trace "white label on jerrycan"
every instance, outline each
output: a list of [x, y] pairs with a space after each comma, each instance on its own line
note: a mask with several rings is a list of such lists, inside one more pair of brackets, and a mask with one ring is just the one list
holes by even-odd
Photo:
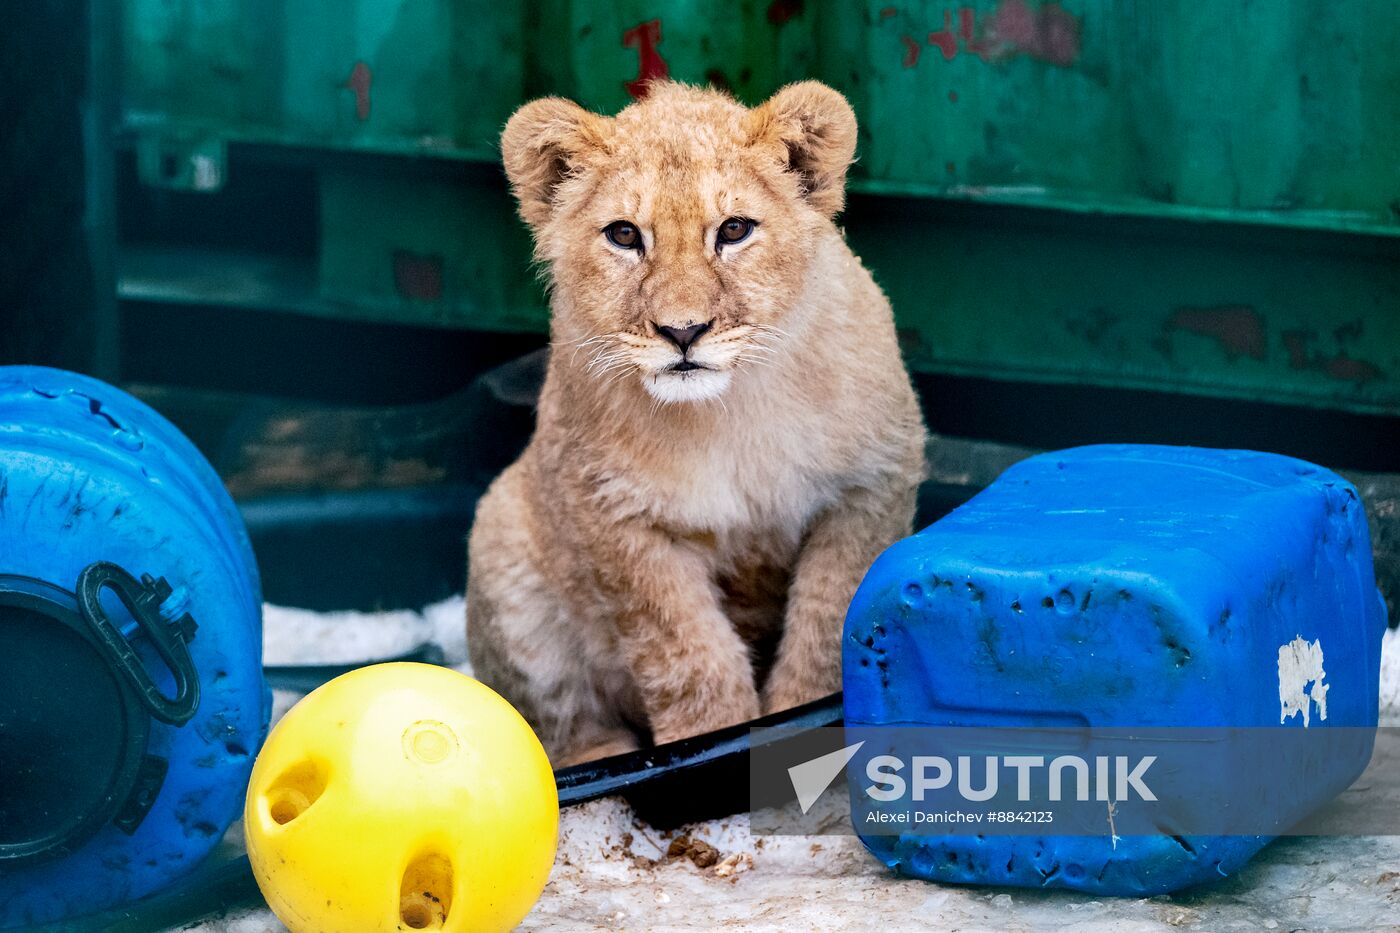
[[1330, 686], [1324, 682], [1323, 653], [1319, 641], [1307, 642], [1300, 636], [1279, 648], [1278, 655], [1279, 694], [1281, 706], [1280, 723], [1284, 723], [1295, 714], [1300, 714], [1305, 728], [1310, 724], [1311, 704], [1315, 703], [1321, 720], [1327, 719], [1327, 693]]

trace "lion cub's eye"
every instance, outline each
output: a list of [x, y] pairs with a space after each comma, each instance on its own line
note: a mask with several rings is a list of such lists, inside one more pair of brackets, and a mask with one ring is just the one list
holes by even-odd
[[609, 224], [603, 230], [609, 241], [617, 247], [625, 249], [640, 249], [642, 245], [642, 239], [639, 230], [629, 222], [619, 220]]
[[725, 220], [718, 229], [716, 247], [740, 243], [749, 237], [757, 225], [755, 221], [746, 218], [732, 217]]

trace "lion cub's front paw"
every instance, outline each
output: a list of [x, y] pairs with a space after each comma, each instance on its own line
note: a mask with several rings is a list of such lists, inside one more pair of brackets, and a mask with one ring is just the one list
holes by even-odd
[[620, 732], [612, 736], [580, 747], [576, 746], [565, 753], [554, 763], [556, 768], [563, 768], [631, 752], [641, 748], [637, 737], [629, 732]]
[[686, 701], [654, 714], [652, 718], [653, 743], [660, 745], [752, 720], [759, 716], [761, 705], [756, 689], [751, 685], [746, 689], [738, 688], [726, 692], [708, 691], [687, 697]]
[[762, 705], [762, 715], [773, 714], [823, 698], [840, 689], [839, 678], [835, 684], [830, 676], [813, 676], [809, 673], [804, 676], [780, 666], [775, 668], [763, 690]]

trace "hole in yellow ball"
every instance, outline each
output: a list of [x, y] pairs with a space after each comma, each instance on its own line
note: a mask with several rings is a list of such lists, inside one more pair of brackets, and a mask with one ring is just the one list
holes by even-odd
[[417, 856], [404, 871], [401, 884], [400, 915], [403, 924], [410, 929], [440, 929], [445, 923], [451, 907], [453, 878], [452, 868], [449, 860], [436, 852], [424, 852]]
[[296, 790], [284, 789], [269, 803], [269, 812], [274, 822], [280, 825], [286, 825], [302, 814], [309, 807], [309, 802], [305, 796]]
[[292, 766], [282, 773], [269, 787], [264, 796], [269, 817], [277, 824], [284, 826], [294, 821], [309, 809], [324, 792], [326, 785], [326, 769], [316, 761], [307, 760]]

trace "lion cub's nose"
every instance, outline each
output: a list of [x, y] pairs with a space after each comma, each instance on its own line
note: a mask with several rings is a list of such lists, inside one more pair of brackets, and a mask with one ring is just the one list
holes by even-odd
[[713, 321], [697, 324], [693, 324], [682, 327], [673, 327], [655, 324], [656, 332], [672, 343], [683, 353], [704, 333], [709, 330]]

